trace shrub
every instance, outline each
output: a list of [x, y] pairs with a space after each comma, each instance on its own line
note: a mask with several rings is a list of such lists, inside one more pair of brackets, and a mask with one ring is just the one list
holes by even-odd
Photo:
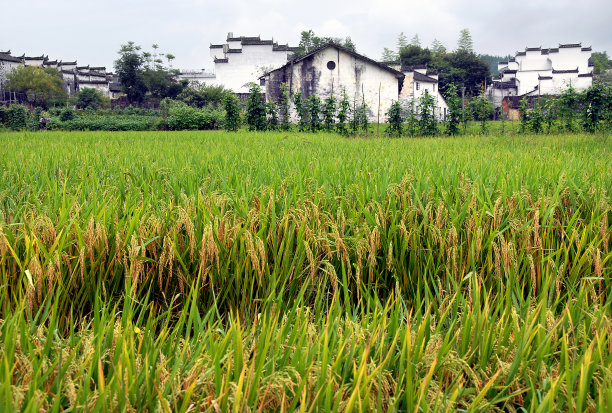
[[167, 123], [170, 130], [208, 130], [218, 128], [222, 122], [222, 112], [211, 108], [205, 108], [199, 109], [185, 105], [178, 105], [171, 108]]
[[336, 109], [336, 99], [332, 93], [325, 99], [323, 107], [323, 120], [325, 131], [329, 132], [333, 131], [334, 127], [335, 120], [334, 120]]
[[72, 100], [78, 109], [82, 109], [91, 108], [95, 110], [101, 107], [104, 101], [104, 97], [102, 93], [96, 89], [90, 88], [84, 88], [77, 93]]
[[18, 104], [12, 104], [6, 111], [6, 123], [7, 127], [14, 130], [18, 130], [26, 128], [29, 116], [29, 111], [25, 106]]
[[75, 115], [74, 109], [71, 107], [67, 107], [63, 109], [60, 114], [60, 120], [66, 122], [64, 121], [68, 121], [74, 119]]

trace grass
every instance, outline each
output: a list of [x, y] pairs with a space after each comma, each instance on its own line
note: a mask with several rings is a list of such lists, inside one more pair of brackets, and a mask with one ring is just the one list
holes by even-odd
[[0, 376], [0, 402], [7, 410], [316, 411], [604, 411], [612, 401], [611, 242], [609, 193], [612, 185], [612, 142], [605, 135], [475, 136], [427, 139], [348, 139], [326, 134], [189, 132], [99, 133], [0, 133]]

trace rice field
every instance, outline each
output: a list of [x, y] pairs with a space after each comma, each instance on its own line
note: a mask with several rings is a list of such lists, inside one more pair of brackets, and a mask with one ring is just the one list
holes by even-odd
[[469, 136], [425, 139], [349, 139], [327, 134], [191, 132], [76, 132], [0, 133], [0, 411], [255, 411], [391, 411], [608, 412], [612, 403], [612, 217], [612, 138], [599, 134]]

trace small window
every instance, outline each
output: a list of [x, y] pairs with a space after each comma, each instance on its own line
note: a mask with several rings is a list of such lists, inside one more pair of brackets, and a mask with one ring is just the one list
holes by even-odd
[[260, 86], [265, 86], [265, 80], [264, 78], [260, 78]]
[[333, 61], [328, 61], [327, 64], [327, 68], [330, 70], [334, 70], [336, 66], [336, 63]]
[[416, 84], [416, 90], [420, 90], [420, 84], [418, 81]]

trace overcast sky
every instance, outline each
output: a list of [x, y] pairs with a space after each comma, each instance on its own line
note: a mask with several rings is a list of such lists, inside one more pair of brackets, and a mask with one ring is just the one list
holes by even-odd
[[258, 36], [297, 46], [302, 30], [313, 29], [318, 36], [351, 36], [359, 51], [377, 60], [385, 47], [395, 48], [398, 34], [403, 31], [410, 40], [416, 32], [425, 47], [437, 38], [450, 50], [455, 49], [460, 29], [470, 29], [476, 53], [507, 55], [530, 46], [554, 47], [561, 43], [582, 42], [582, 46], [592, 46], [594, 51], [612, 51], [612, 0], [418, 0], [354, 0], [343, 2], [336, 1], [308, 0], [298, 2], [286, 0], [175, 0], [171, 1], [151, 0], [0, 0], [2, 23], [0, 38], [0, 52], [10, 49], [13, 54], [35, 56], [47, 54], [49, 58], [67, 61], [77, 60], [80, 65], [106, 66], [110, 71], [121, 44], [131, 40], [147, 49], [157, 42], [161, 51], [176, 55], [173, 67], [187, 69], [213, 68], [208, 51], [210, 43], [223, 43], [229, 31], [236, 35]]

